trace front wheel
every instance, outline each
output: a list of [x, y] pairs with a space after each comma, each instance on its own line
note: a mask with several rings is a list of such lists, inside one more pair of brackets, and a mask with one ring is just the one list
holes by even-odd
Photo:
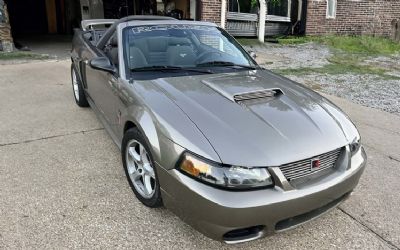
[[77, 72], [73, 64], [71, 66], [71, 75], [74, 98], [76, 103], [79, 107], [88, 107], [89, 105], [88, 103], [83, 89], [82, 82], [81, 82]]
[[139, 200], [145, 205], [149, 207], [158, 207], [162, 205], [159, 183], [158, 180], [154, 163], [146, 142], [142, 134], [137, 129], [133, 128], [128, 130], [125, 134], [123, 139], [121, 152], [124, 169], [131, 188]]

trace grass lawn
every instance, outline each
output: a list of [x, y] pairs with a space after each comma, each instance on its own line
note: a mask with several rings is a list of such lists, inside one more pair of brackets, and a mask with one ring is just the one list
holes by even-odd
[[400, 43], [396, 43], [387, 38], [367, 36], [335, 36], [332, 35], [328, 36], [315, 36], [293, 37], [280, 38], [278, 41], [281, 44], [300, 44], [310, 42], [314, 42], [326, 45], [334, 49], [338, 49], [348, 53], [359, 54], [370, 56], [385, 55], [389, 55], [394, 54], [400, 52]]
[[259, 45], [263, 45], [263, 43], [261, 43], [258, 39], [254, 38], [236, 38], [237, 41], [243, 46], [250, 46]]
[[48, 55], [38, 54], [30, 52], [15, 51], [13, 52], [0, 52], [0, 60], [42, 60], [49, 59], [49, 57]]
[[[297, 45], [312, 42], [325, 45], [329, 47], [333, 55], [327, 60], [331, 63], [320, 68], [315, 68], [309, 67], [294, 69], [276, 69], [273, 71], [286, 75], [305, 75], [313, 73], [326, 74], [341, 74], [345, 73], [364, 74], [373, 74], [385, 79], [400, 79], [399, 77], [386, 74], [390, 69], [380, 67], [363, 63], [366, 59], [381, 56], [385, 56], [389, 57], [395, 54], [400, 54], [400, 43], [396, 43], [387, 38], [367, 36], [337, 36], [329, 35], [327, 36], [307, 36], [297, 37], [291, 36], [283, 38], [276, 38], [278, 44], [285, 45]], [[237, 39], [241, 44], [246, 46], [261, 45], [257, 39]]]
[[396, 80], [400, 80], [400, 77], [392, 75], [387, 74], [388, 70], [382, 68], [369, 65], [361, 65], [360, 61], [351, 59], [347, 56], [334, 56], [329, 59], [331, 63], [319, 68], [314, 68], [308, 67], [292, 69], [274, 69], [273, 71], [280, 74], [285, 75], [291, 75], [302, 76], [314, 73], [320, 74], [341, 75], [339, 74], [350, 73], [360, 75], [366, 74], [370, 74], [375, 75], [385, 80], [389, 80], [392, 79]]
[[[326, 36], [290, 36], [282, 38], [271, 39], [282, 45], [294, 45], [307, 43], [312, 42], [323, 44], [328, 46], [332, 49], [340, 50], [347, 53], [358, 54], [365, 56], [391, 55], [396, 53], [400, 53], [400, 43], [396, 43], [389, 39], [380, 37], [364, 36], [338, 36], [330, 35]], [[237, 38], [238, 42], [245, 46], [264, 45], [255, 38]]]

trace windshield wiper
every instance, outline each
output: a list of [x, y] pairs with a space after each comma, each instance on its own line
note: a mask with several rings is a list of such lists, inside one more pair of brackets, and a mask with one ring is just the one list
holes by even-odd
[[210, 74], [214, 73], [208, 70], [201, 70], [192, 68], [188, 68], [176, 66], [146, 66], [148, 67], [143, 67], [131, 69], [131, 71], [136, 72], [156, 71], [184, 71], [195, 72], [200, 73]]
[[198, 67], [216, 66], [220, 66], [225, 67], [223, 66], [234, 67], [239, 67], [248, 69], [253, 70], [257, 69], [257, 67], [255, 66], [246, 65], [236, 64], [231, 62], [225, 61], [210, 61], [208, 62], [197, 64]]
[[180, 70], [181, 68], [182, 67], [170, 66], [147, 66], [145, 67], [134, 68], [130, 70], [135, 72], [138, 71], [147, 71], [164, 70]]

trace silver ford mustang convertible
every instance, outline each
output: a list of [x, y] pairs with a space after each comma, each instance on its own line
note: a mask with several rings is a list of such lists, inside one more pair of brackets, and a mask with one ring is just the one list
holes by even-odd
[[303, 86], [260, 67], [253, 59], [227, 32], [211, 23], [190, 21], [180, 21], [166, 17], [142, 16], [132, 16], [117, 20], [83, 20], [82, 29], [76, 29], [73, 41], [71, 74], [75, 102], [82, 107], [91, 106], [114, 141], [121, 149], [122, 161], [128, 181], [137, 198], [146, 206], [153, 207], [164, 205], [189, 224], [210, 238], [231, 243], [244, 242], [289, 229], [317, 217], [333, 208], [348, 197], [357, 184], [366, 164], [366, 155], [360, 143], [360, 136], [355, 126], [341, 110], [322, 96]]

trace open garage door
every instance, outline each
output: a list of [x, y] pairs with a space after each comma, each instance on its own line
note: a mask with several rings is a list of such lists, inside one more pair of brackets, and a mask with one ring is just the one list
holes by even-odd
[[178, 19], [194, 20], [196, 18], [197, 0], [130, 0], [102, 0], [104, 7], [104, 18], [118, 19], [130, 15], [163, 15], [172, 16]]
[[14, 38], [17, 38], [35, 35], [58, 34], [73, 34], [73, 28], [79, 27], [82, 19], [86, 19], [107, 18], [116, 19], [124, 17], [128, 15], [162, 15], [171, 16], [179, 19], [194, 20], [198, 20], [199, 12], [198, 14], [200, 0], [105, 0], [5, 0], [8, 6], [12, 34]]
[[45, 1], [29, 0], [10, 0], [6, 2], [8, 7], [10, 22], [12, 29], [13, 36], [15, 37], [22, 34], [44, 34], [48, 32], [48, 27], [46, 15], [46, 8]]
[[79, 0], [6, 0], [8, 8], [13, 36], [18, 37], [26, 35], [55, 34], [71, 34], [74, 27], [78, 27], [80, 20], [80, 5]]

